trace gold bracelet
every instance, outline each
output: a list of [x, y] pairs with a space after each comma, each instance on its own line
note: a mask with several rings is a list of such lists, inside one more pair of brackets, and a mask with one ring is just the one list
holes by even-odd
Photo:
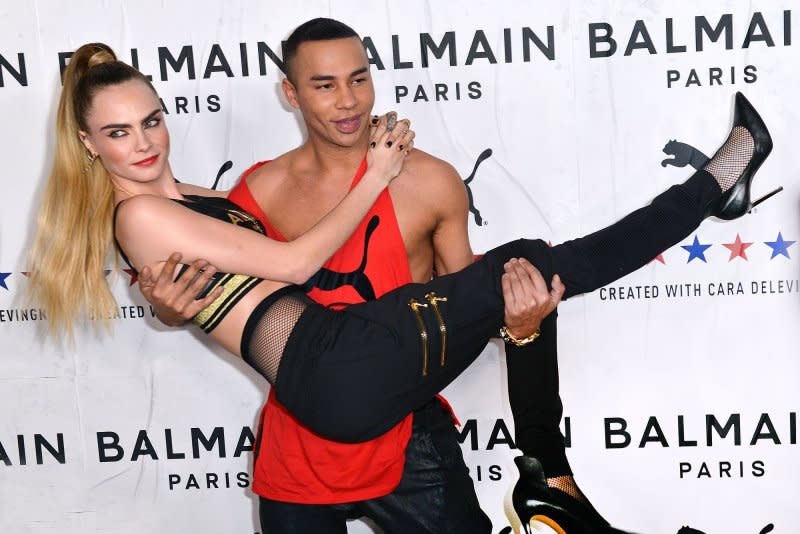
[[503, 326], [500, 330], [500, 336], [506, 344], [507, 343], [512, 344], [518, 347], [522, 347], [527, 345], [531, 343], [537, 339], [541, 333], [539, 328], [529, 336], [525, 338], [519, 339], [514, 336], [508, 329], [507, 326]]

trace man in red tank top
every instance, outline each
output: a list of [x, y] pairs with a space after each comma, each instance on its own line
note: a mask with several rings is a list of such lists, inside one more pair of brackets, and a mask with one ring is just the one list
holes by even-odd
[[[431, 401], [378, 439], [358, 444], [343, 444], [326, 440], [305, 429], [271, 395], [262, 412], [252, 487], [259, 497], [263, 533], [346, 532], [345, 519], [367, 515], [387, 533], [489, 533], [492, 526], [480, 507], [461, 452], [451, 410], [443, 399]], [[261, 219], [272, 238], [291, 240], [304, 233], [335, 207], [364, 173], [374, 95], [368, 60], [359, 36], [346, 25], [327, 19], [315, 19], [298, 27], [283, 47], [287, 76], [282, 85], [289, 103], [301, 111], [309, 134], [305, 144], [269, 162], [260, 162], [249, 169], [228, 197]], [[424, 282], [433, 275], [459, 271], [474, 260], [467, 233], [469, 206], [463, 180], [449, 164], [415, 148], [407, 158], [400, 176], [384, 191], [352, 237], [325, 266], [309, 295], [325, 305], [338, 306], [374, 298], [410, 281]], [[524, 349], [509, 347], [507, 362], [516, 379], [509, 380], [518, 446], [528, 455], [551, 456], [544, 464], [548, 480], [573, 482], [558, 425], [561, 415], [555, 349], [555, 313], [542, 322], [543, 339]], [[145, 276], [140, 287], [166, 324], [177, 324], [193, 314], [192, 295], [161, 279], [156, 292]], [[505, 322], [516, 338], [528, 337], [542, 319], [535, 310], [523, 306], [507, 310]]]

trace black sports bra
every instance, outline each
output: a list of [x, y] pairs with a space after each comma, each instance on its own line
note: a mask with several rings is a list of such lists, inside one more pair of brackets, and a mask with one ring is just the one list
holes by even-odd
[[[221, 285], [224, 288], [222, 294], [198, 314], [191, 320], [207, 333], [211, 332], [222, 320], [234, 305], [262, 280], [251, 276], [217, 272], [196, 298], [200, 299]], [[265, 230], [262, 224], [252, 215], [242, 209], [226, 198], [218, 197], [207, 197], [195, 195], [185, 195], [183, 199], [172, 199], [177, 202], [192, 210], [225, 222], [250, 229], [264, 235]], [[114, 242], [122, 258], [131, 268], [135, 269], [125, 254], [116, 238], [116, 215], [121, 202], [116, 205], [114, 213]], [[179, 272], [179, 276], [187, 269], [189, 265], [184, 265]]]

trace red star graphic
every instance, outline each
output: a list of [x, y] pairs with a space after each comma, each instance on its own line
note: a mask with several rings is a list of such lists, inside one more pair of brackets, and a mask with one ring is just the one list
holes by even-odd
[[734, 243], [722, 244], [731, 251], [729, 262], [734, 260], [735, 258], [740, 257], [744, 259], [744, 260], [748, 260], [746, 253], [746, 249], [752, 245], [752, 242], [742, 242], [738, 233], [735, 240]]
[[663, 254], [659, 254], [648, 263], [651, 263], [657, 261], [663, 264], [665, 264], [665, 261], [663, 257]]
[[130, 276], [130, 280], [129, 287], [134, 285], [138, 280], [138, 273], [132, 269], [127, 268], [122, 270]]

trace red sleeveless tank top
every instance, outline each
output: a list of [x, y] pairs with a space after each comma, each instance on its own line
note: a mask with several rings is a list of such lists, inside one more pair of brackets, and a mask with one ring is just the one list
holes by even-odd
[[[405, 461], [405, 448], [411, 435], [412, 415], [408, 416], [396, 426], [380, 437], [364, 443], [346, 444], [327, 440], [305, 428], [278, 402], [271, 391], [262, 412], [254, 462], [253, 491], [262, 497], [286, 502], [312, 504], [331, 504], [371, 499], [390, 493], [400, 483]], [[308, 295], [321, 304], [334, 307], [361, 302], [379, 297], [385, 293], [412, 281], [408, 261], [388, 188], [382, 192], [353, 235], [325, 265], [314, 289]], [[269, 237], [285, 241], [284, 237], [271, 225], [253, 197], [245, 178], [265, 162], [259, 162], [246, 171], [227, 197], [258, 218], [264, 226]], [[354, 186], [367, 170], [364, 159], [353, 181]]]

